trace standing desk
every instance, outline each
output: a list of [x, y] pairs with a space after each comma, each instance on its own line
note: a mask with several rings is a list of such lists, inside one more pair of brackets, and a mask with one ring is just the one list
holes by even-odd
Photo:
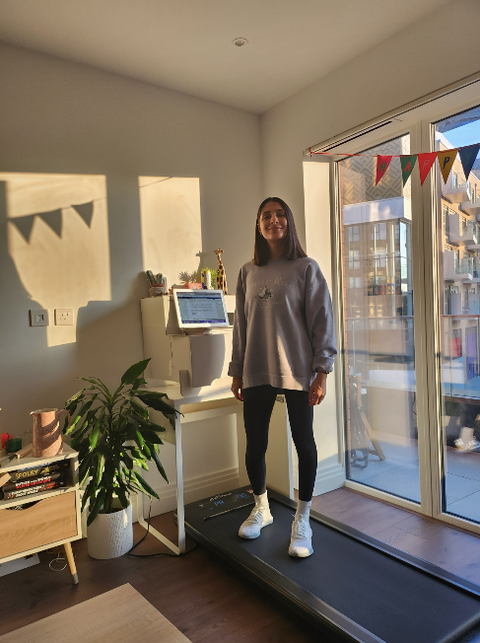
[[[243, 405], [233, 397], [229, 388], [182, 395], [180, 391], [180, 385], [149, 387], [150, 390], [166, 394], [171, 405], [181, 413], [175, 415], [175, 430], [171, 429], [162, 435], [162, 440], [175, 445], [176, 487], [176, 503], [178, 538], [178, 546], [163, 534], [147, 524], [144, 518], [143, 494], [137, 495], [138, 522], [155, 537], [178, 556], [186, 551], [184, 499], [183, 434], [184, 425], [190, 422], [231, 415], [235, 415], [237, 430], [237, 446], [238, 452], [239, 486], [248, 485], [248, 477], [244, 466], [245, 438], [243, 423]], [[267, 485], [293, 500], [293, 482], [292, 449], [285, 401], [279, 396], [272, 415], [269, 446], [267, 453]]]

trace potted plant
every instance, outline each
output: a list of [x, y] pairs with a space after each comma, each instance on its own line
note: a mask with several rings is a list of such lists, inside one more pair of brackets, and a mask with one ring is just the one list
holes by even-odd
[[[93, 558], [110, 558], [124, 554], [132, 547], [133, 539], [130, 498], [130, 492], [139, 492], [158, 499], [158, 495], [145, 480], [138, 470], [149, 470], [149, 462], [153, 461], [163, 478], [168, 482], [167, 476], [158, 455], [158, 450], [162, 442], [159, 434], [167, 429], [149, 420], [149, 408], [160, 411], [173, 427], [177, 410], [165, 401], [166, 394], [142, 388], [146, 383], [143, 374], [150, 360], [146, 359], [130, 367], [123, 375], [117, 389], [112, 393], [101, 380], [95, 377], [79, 378], [89, 384], [66, 401], [65, 407], [70, 417], [64, 428], [64, 434], [71, 437], [71, 446], [79, 452], [79, 484], [84, 487], [82, 511], [88, 506], [88, 551]], [[121, 530], [114, 535], [104, 534], [104, 528]], [[108, 549], [109, 544], [114, 546], [112, 550]]]

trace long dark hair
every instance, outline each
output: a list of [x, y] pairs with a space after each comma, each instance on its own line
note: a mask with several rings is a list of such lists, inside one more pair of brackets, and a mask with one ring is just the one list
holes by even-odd
[[287, 235], [285, 241], [284, 258], [290, 260], [307, 256], [300, 243], [297, 233], [293, 214], [291, 209], [284, 200], [278, 197], [268, 197], [262, 201], [258, 209], [255, 226], [255, 235], [253, 263], [259, 266], [266, 265], [270, 258], [270, 251], [267, 240], [260, 234], [259, 222], [261, 213], [265, 205], [270, 201], [276, 202], [282, 207], [285, 212], [287, 221]]

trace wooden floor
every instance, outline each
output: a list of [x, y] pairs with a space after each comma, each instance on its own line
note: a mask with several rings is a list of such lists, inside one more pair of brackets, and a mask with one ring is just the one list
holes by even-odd
[[376, 500], [344, 488], [314, 498], [313, 503], [315, 510], [361, 531], [396, 548], [423, 559], [472, 582], [480, 585], [480, 537], [471, 534], [449, 526], [445, 524]]
[[[56, 553], [40, 553], [41, 564], [0, 578], [0, 635], [122, 585], [128, 582], [194, 643], [322, 643], [327, 640], [310, 626], [203, 548], [197, 547], [182, 557], [166, 556], [135, 558], [128, 556], [106, 561], [93, 560], [87, 555], [86, 540], [73, 543], [80, 582], [78, 586], [72, 586], [68, 570], [56, 572], [50, 570], [48, 565]], [[405, 551], [428, 560], [474, 582], [480, 583], [480, 538], [471, 535], [343, 488], [314, 499], [315, 509]], [[148, 536], [137, 551], [144, 554], [166, 550], [153, 537]], [[173, 517], [168, 514], [152, 519], [152, 526], [174, 533]], [[139, 539], [145, 532], [135, 524], [135, 539]]]

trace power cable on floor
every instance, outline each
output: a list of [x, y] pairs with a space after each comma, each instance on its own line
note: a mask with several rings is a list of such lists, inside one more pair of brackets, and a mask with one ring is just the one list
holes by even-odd
[[[137, 554], [131, 553], [134, 549], [138, 547], [145, 539], [148, 535], [150, 528], [150, 524], [152, 505], [152, 501], [150, 498], [150, 504], [148, 517], [147, 522], [147, 528], [145, 533], [139, 541], [133, 545], [131, 549], [127, 552], [127, 556], [136, 557], [149, 557], [164, 556], [168, 556], [179, 557], [175, 553], [167, 551], [147, 554]], [[196, 548], [196, 544], [192, 542], [192, 545], [183, 553], [188, 553]]]

